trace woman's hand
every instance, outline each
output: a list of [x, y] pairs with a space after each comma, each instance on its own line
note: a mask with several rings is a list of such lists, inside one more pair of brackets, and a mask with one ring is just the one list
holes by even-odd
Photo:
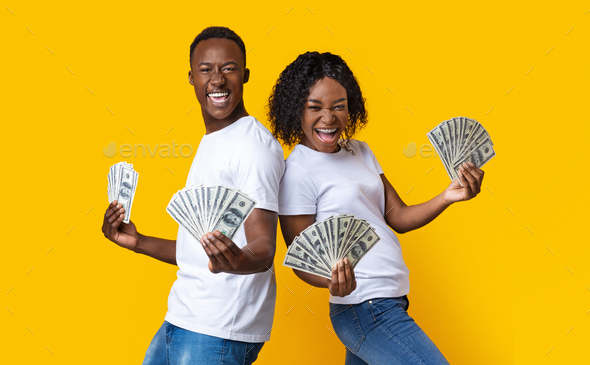
[[120, 246], [128, 249], [134, 251], [138, 245], [139, 238], [140, 236], [135, 226], [131, 221], [127, 224], [123, 223], [125, 209], [115, 199], [108, 207], [104, 216], [102, 231], [105, 237]]
[[348, 295], [353, 292], [356, 288], [356, 281], [353, 268], [348, 259], [346, 257], [334, 265], [332, 269], [332, 279], [328, 283], [328, 288], [331, 295], [335, 296], [344, 297]]
[[464, 162], [459, 168], [458, 174], [459, 178], [451, 182], [451, 183], [443, 193], [443, 197], [447, 202], [452, 203], [469, 200], [476, 196], [480, 191], [484, 175], [484, 171], [478, 168], [477, 166], [470, 162]]

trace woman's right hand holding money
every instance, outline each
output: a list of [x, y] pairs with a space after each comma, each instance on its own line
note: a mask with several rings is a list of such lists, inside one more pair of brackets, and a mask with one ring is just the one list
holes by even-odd
[[349, 260], [345, 256], [345, 258], [336, 263], [332, 268], [332, 278], [328, 282], [327, 286], [332, 296], [344, 297], [352, 293], [356, 288], [356, 281], [353, 268]]

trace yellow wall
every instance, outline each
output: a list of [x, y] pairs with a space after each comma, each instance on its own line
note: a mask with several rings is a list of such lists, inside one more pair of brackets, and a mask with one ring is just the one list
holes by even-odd
[[[2, 243], [0, 287], [2, 291], [0, 364], [139, 364], [151, 338], [163, 320], [175, 268], [129, 252], [104, 239], [100, 228], [105, 207], [108, 166], [125, 159], [141, 174], [132, 217], [142, 233], [174, 239], [178, 226], [164, 211], [171, 195], [184, 185], [192, 159], [168, 157], [106, 158], [102, 151], [110, 142], [148, 145], [191, 144], [195, 152], [204, 129], [198, 103], [187, 80], [189, 43], [205, 25], [227, 25], [245, 39], [252, 79], [245, 88], [247, 111], [265, 122], [265, 102], [280, 71], [300, 53], [311, 49], [341, 54], [356, 74], [368, 103], [371, 121], [358, 138], [369, 142], [390, 180], [407, 204], [419, 203], [439, 193], [450, 183], [438, 158], [404, 156], [402, 149], [410, 143], [427, 144], [426, 132], [441, 121], [460, 115], [479, 120], [491, 134], [497, 155], [487, 166], [483, 191], [475, 200], [453, 206], [431, 225], [400, 237], [411, 276], [410, 313], [453, 364], [588, 364], [590, 356], [583, 346], [590, 341], [590, 249], [587, 242], [589, 102], [590, 90], [590, 4], [580, 1], [541, 3], [533, 1], [427, 3], [355, 2], [191, 2], [130, 5], [120, 1], [81, 2], [9, 1], [0, 8], [2, 159]], [[280, 264], [286, 247], [281, 237], [277, 243], [278, 297], [272, 338], [261, 353], [258, 364], [343, 364], [344, 352], [329, 323], [326, 290], [311, 289]]]

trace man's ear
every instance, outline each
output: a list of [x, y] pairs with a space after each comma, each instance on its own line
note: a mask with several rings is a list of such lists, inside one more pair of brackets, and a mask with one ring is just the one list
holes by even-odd
[[189, 78], [189, 83], [194, 86], [194, 83], [192, 74], [192, 70], [189, 70], [188, 74]]
[[245, 68], [244, 72], [243, 83], [246, 84], [249, 80], [250, 74], [250, 70], [247, 68]]

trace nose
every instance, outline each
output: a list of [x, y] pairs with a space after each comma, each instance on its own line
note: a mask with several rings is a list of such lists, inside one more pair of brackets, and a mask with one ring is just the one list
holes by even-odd
[[210, 80], [210, 83], [215, 86], [219, 86], [225, 84], [225, 78], [224, 76], [225, 74], [219, 70], [217, 70], [213, 72], [213, 73]]
[[323, 121], [327, 123], [331, 123], [334, 119], [335, 121], [335, 116], [332, 109], [328, 108], [323, 108], [322, 111], [321, 119], [323, 119]]

